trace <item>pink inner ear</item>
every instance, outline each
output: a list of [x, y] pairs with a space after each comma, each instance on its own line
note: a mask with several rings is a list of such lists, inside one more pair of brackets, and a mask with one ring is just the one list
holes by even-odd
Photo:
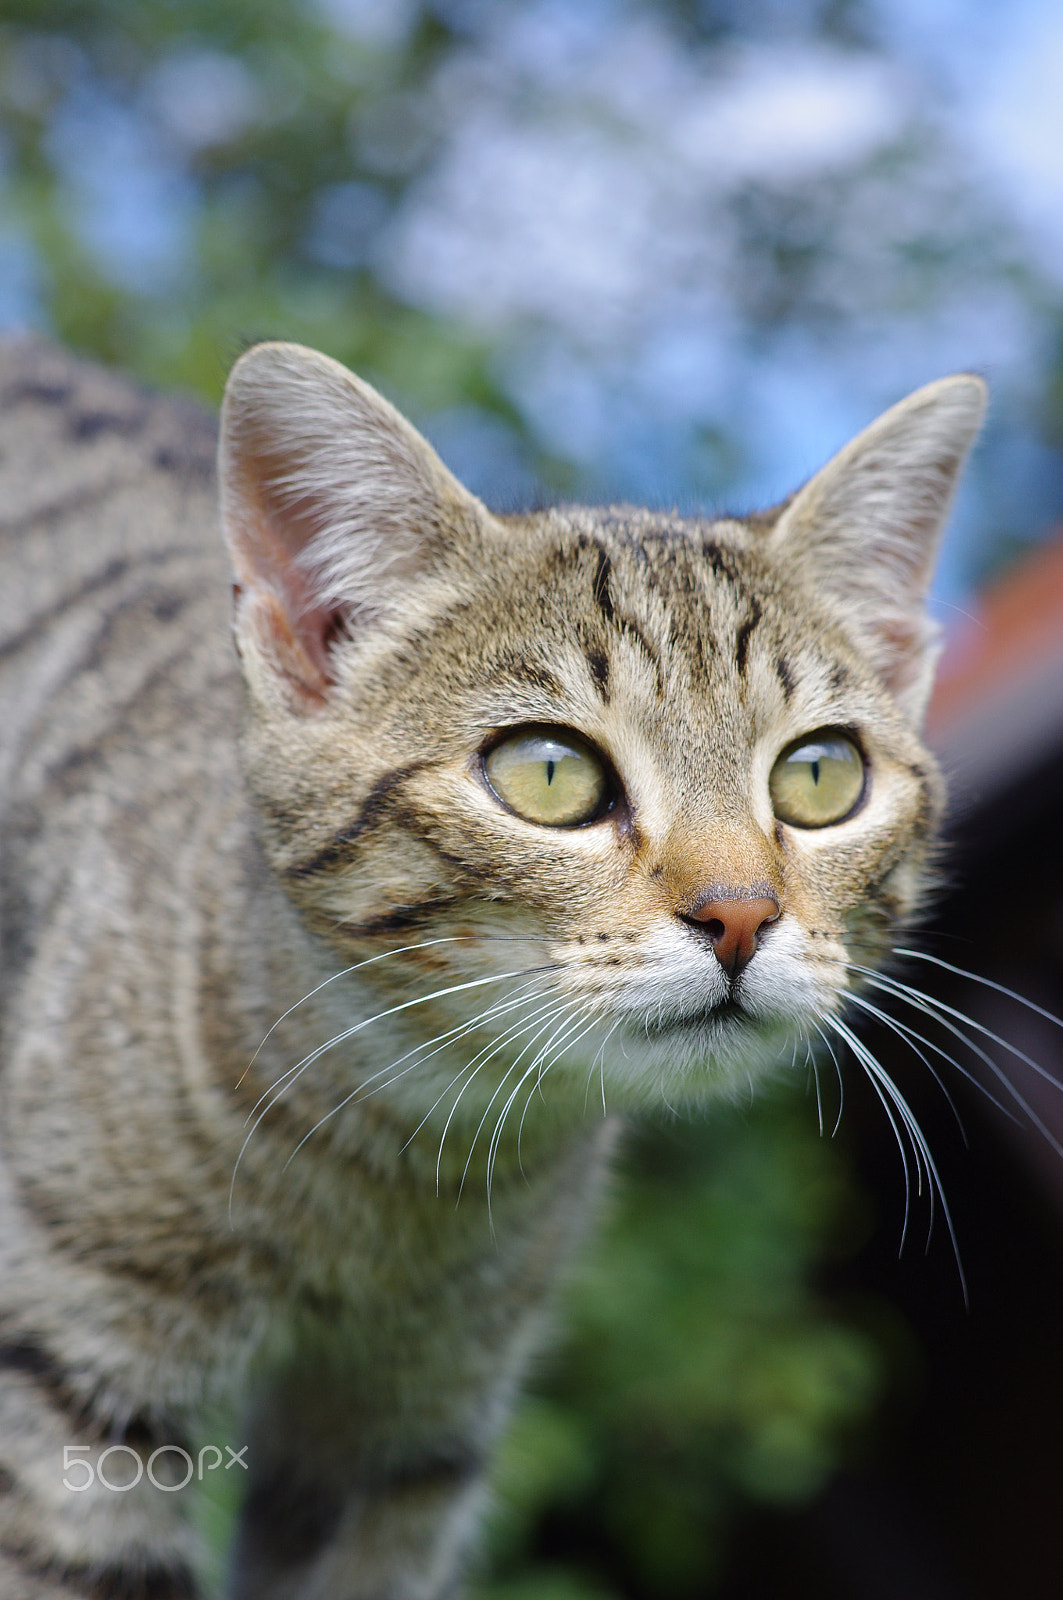
[[292, 632], [287, 614], [278, 598], [268, 590], [245, 592], [237, 590], [237, 638], [248, 637], [253, 638], [259, 658], [268, 665], [274, 679], [293, 712], [304, 714], [322, 710], [333, 680], [326, 661], [324, 670], [308, 652], [305, 640]]
[[892, 694], [904, 705], [914, 691], [917, 696], [917, 718], [922, 715], [922, 704], [918, 700], [919, 694], [928, 690], [936, 654], [933, 630], [928, 629], [921, 616], [907, 617], [896, 615], [878, 620], [873, 630], [874, 657], [884, 681]]
[[331, 608], [312, 606], [294, 620], [288, 611], [286, 617], [296, 644], [300, 647], [313, 671], [313, 683], [309, 685], [323, 693], [335, 682], [328, 645], [336, 631], [339, 614]]
[[[308, 502], [280, 505], [257, 474], [250, 483], [245, 473], [238, 513], [229, 519], [229, 543], [238, 584], [245, 594], [238, 603], [238, 612], [254, 609], [256, 630], [286, 676], [302, 686], [311, 697], [321, 699], [334, 681], [328, 645], [338, 620], [338, 608], [317, 603], [312, 578], [300, 566], [297, 558], [315, 532]], [[262, 462], [252, 462], [261, 471]]]

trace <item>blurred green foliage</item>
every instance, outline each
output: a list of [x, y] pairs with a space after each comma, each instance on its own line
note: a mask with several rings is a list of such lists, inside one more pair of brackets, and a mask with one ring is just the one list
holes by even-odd
[[[399, 48], [367, 43], [333, 28], [310, 8], [280, 0], [226, 0], [223, 5], [167, 0], [40, 4], [33, 0], [5, 0], [0, 9], [0, 103], [9, 150], [5, 210], [25, 231], [38, 253], [40, 299], [51, 329], [67, 344], [160, 383], [185, 387], [216, 403], [232, 360], [248, 342], [280, 334], [325, 349], [421, 408], [470, 400], [510, 414], [512, 409], [487, 375], [485, 340], [401, 302], [366, 268], [331, 268], [306, 253], [321, 191], [360, 172], [351, 137], [362, 115], [399, 94], [416, 94], [449, 40], [445, 28], [427, 15]], [[124, 284], [85, 238], [65, 162], [56, 154], [55, 121], [61, 106], [80, 97], [135, 114], [158, 139], [157, 160], [189, 189], [194, 212], [192, 250], [153, 279]], [[182, 141], [152, 116], [153, 73], [168, 59], [197, 53], [238, 65], [255, 100], [255, 114], [218, 126], [217, 137]], [[400, 171], [360, 170], [384, 207], [415, 175], [405, 163]]]
[[807, 1098], [784, 1092], [744, 1115], [727, 1108], [699, 1125], [673, 1124], [633, 1135], [605, 1232], [570, 1284], [566, 1300], [568, 1334], [517, 1418], [497, 1468], [492, 1536], [493, 1576], [476, 1591], [478, 1600], [589, 1600], [609, 1596], [649, 1600], [706, 1594], [725, 1554], [728, 1519], [743, 1502], [792, 1508], [817, 1494], [846, 1455], [856, 1430], [887, 1382], [887, 1356], [878, 1339], [809, 1285], [815, 1266], [856, 1247], [869, 1221], [838, 1146], [820, 1137]]

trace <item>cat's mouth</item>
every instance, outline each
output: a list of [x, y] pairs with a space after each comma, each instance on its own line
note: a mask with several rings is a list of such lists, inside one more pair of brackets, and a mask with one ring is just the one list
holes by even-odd
[[755, 1020], [739, 1001], [730, 996], [723, 1000], [687, 1013], [651, 1017], [647, 1024], [649, 1033], [658, 1037], [690, 1032], [705, 1028], [717, 1031], [722, 1028], [749, 1027], [755, 1025]]
[[729, 997], [711, 1008], [705, 1015], [715, 1021], [727, 1021], [734, 1019], [746, 1024], [752, 1020], [749, 1014], [736, 999]]

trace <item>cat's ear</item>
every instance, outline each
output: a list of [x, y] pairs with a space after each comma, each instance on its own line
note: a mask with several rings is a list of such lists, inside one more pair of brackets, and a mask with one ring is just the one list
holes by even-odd
[[252, 348], [237, 361], [228, 380], [222, 409], [219, 463], [222, 521], [236, 580], [235, 631], [247, 674], [269, 694], [279, 689], [293, 709], [310, 710], [324, 702], [332, 683], [332, 645], [340, 631], [354, 632], [393, 610], [451, 541], [477, 520], [478, 502], [455, 480], [420, 434], [380, 394], [331, 358], [293, 343], [265, 343]]
[[847, 628], [914, 724], [921, 719], [932, 682], [936, 654], [936, 631], [925, 609], [940, 537], [964, 461], [986, 411], [987, 389], [980, 377], [962, 374], [932, 382], [887, 411], [839, 452], [786, 506], [769, 538], [772, 546], [839, 607]]

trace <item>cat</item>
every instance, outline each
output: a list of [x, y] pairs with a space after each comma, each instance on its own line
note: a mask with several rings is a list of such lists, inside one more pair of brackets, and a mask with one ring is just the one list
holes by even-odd
[[248, 1419], [229, 1469], [244, 1491], [226, 1591], [237, 1600], [439, 1600], [459, 1594], [484, 1495], [482, 1474], [575, 1246], [589, 1223], [624, 1113], [658, 1105], [706, 1106], [789, 1062], [794, 1042], [849, 1035], [846, 1002], [918, 912], [930, 879], [943, 782], [918, 733], [937, 650], [925, 603], [938, 539], [986, 401], [982, 380], [963, 374], [931, 383], [885, 413], [787, 501], [766, 514], [713, 520], [622, 506], [492, 515], [385, 399], [328, 357], [287, 343], [256, 345], [235, 363], [223, 405], [218, 456], [221, 520], [234, 578], [231, 595], [216, 527], [213, 427], [200, 413], [26, 340], [2, 355], [3, 1048], [0, 1184], [0, 1593], [8, 1600], [199, 1596], [201, 1552], [178, 1489], [203, 1467], [202, 1421], [222, 1399]]

